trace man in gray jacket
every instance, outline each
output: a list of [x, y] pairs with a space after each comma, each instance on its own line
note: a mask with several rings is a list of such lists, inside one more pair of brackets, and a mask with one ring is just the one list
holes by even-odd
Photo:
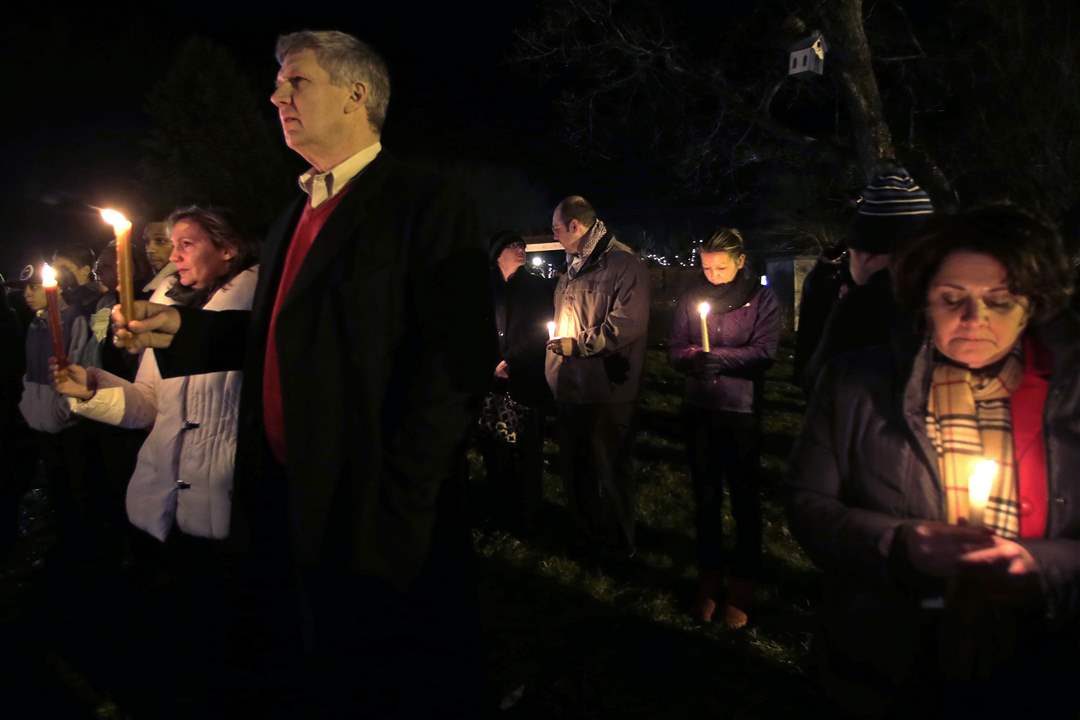
[[578, 541], [590, 548], [603, 547], [634, 555], [634, 486], [632, 469], [633, 417], [645, 357], [650, 291], [648, 271], [644, 263], [633, 250], [616, 240], [584, 197], [573, 196], [563, 199], [553, 212], [552, 233], [567, 252], [567, 270], [559, 278], [555, 292], [555, 338], [549, 343], [545, 371], [558, 407], [561, 468], [569, 505], [578, 529]]

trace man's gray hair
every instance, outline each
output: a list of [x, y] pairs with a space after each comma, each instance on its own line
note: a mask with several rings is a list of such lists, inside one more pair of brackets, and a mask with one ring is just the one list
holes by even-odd
[[380, 133], [384, 124], [390, 97], [390, 80], [388, 67], [384, 59], [369, 45], [348, 34], [338, 31], [309, 31], [305, 30], [280, 36], [277, 41], [275, 54], [280, 66], [289, 54], [312, 49], [320, 66], [328, 73], [333, 84], [343, 88], [357, 82], [362, 83], [368, 90], [365, 104], [370, 125], [376, 133]]

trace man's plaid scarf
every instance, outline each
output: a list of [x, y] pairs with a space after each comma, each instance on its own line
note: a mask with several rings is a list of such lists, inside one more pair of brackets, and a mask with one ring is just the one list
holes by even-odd
[[1020, 384], [1023, 373], [1022, 349], [1018, 343], [994, 375], [982, 376], [966, 368], [939, 361], [934, 365], [926, 419], [928, 435], [937, 453], [938, 467], [945, 488], [947, 519], [951, 525], [969, 517], [968, 498], [968, 482], [976, 463], [983, 459], [995, 460], [999, 465], [982, 523], [1000, 537], [1014, 539], [1019, 536], [1019, 512], [1018, 485], [1013, 454], [1012, 428], [1009, 396]]
[[596, 219], [592, 226], [583, 237], [577, 253], [573, 255], [567, 254], [569, 279], [574, 279], [587, 261], [607, 231], [606, 226], [600, 219]]

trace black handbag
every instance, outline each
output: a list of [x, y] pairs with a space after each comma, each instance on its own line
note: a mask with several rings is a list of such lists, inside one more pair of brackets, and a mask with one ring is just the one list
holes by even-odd
[[499, 441], [512, 445], [517, 444], [517, 435], [521, 426], [522, 418], [528, 411], [527, 407], [513, 400], [508, 393], [492, 393], [487, 394], [484, 399], [479, 420], [479, 424], [483, 432]]

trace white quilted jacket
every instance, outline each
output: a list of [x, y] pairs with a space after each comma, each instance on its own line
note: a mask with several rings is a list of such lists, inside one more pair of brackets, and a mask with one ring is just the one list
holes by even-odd
[[[138, 463], [127, 488], [126, 505], [129, 520], [136, 526], [163, 541], [175, 525], [187, 535], [216, 539], [228, 537], [236, 441], [237, 421], [242, 375], [238, 370], [161, 379], [154, 352], [143, 352], [134, 384], [98, 369], [87, 369], [97, 377], [98, 391], [89, 402], [71, 401], [74, 413], [126, 428], [152, 428], [138, 455]], [[246, 269], [212, 295], [204, 310], [250, 310], [257, 279], [258, 267]], [[157, 288], [150, 302], [173, 304], [165, 294], [177, 280], [174, 276]]]

